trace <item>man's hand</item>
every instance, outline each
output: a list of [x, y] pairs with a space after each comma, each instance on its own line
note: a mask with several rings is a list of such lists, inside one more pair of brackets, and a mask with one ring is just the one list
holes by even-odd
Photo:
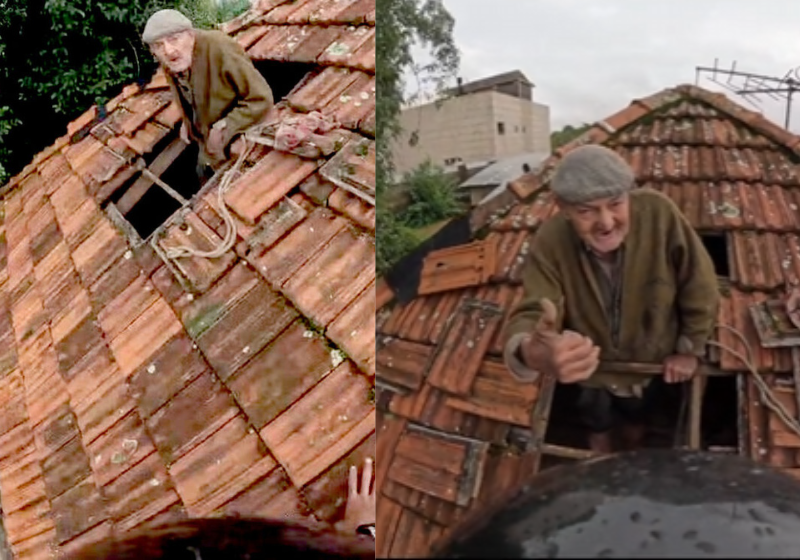
[[358, 528], [363, 525], [376, 524], [376, 499], [374, 490], [371, 486], [373, 471], [373, 463], [371, 458], [366, 458], [361, 478], [361, 483], [359, 489], [358, 470], [357, 466], [351, 466], [349, 473], [349, 487], [344, 519], [336, 524], [336, 528], [343, 533], [355, 533]]
[[187, 127], [186, 128], [185, 122], [182, 122], [180, 126], [179, 133], [180, 140], [187, 144], [190, 144], [190, 140]]
[[206, 147], [209, 153], [216, 156], [221, 157], [224, 151], [225, 146], [224, 144], [226, 124], [224, 120], [220, 120], [212, 126], [207, 140]]
[[671, 384], [684, 382], [690, 380], [693, 376], [697, 369], [699, 364], [699, 357], [688, 354], [676, 354], [667, 357], [663, 362], [664, 372], [664, 381]]
[[526, 364], [533, 369], [553, 375], [562, 383], [575, 383], [584, 381], [592, 375], [598, 366], [600, 350], [589, 338], [572, 331], [565, 331], [560, 334], [556, 332], [555, 325], [557, 314], [556, 306], [548, 298], [541, 301], [543, 313], [532, 336], [524, 342], [521, 349], [522, 357]]

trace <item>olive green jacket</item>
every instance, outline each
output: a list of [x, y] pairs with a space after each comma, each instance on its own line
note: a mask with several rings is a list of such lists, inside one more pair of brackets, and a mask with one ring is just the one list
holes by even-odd
[[[525, 298], [511, 313], [505, 332], [506, 338], [505, 359], [512, 373], [520, 379], [534, 379], [536, 374], [521, 363], [517, 352], [523, 335], [533, 330], [541, 314], [540, 298], [550, 298], [558, 307], [558, 330], [569, 329], [590, 337], [601, 350], [601, 360], [633, 362], [660, 363], [669, 355], [676, 353], [704, 354], [706, 344], [714, 329], [720, 297], [714, 265], [700, 238], [674, 203], [661, 193], [647, 189], [637, 189], [630, 194], [630, 230], [625, 242], [622, 270], [622, 289], [618, 332], [612, 332], [596, 277], [585, 249], [573, 228], [561, 213], [543, 223], [532, 242], [523, 273]], [[630, 386], [642, 382], [642, 376], [603, 371], [598, 371], [585, 384], [589, 386]]]
[[221, 163], [204, 149], [211, 127], [221, 119], [225, 119], [224, 145], [227, 147], [234, 137], [262, 119], [273, 106], [273, 94], [267, 82], [254, 66], [251, 60], [239, 44], [220, 31], [197, 30], [189, 79], [193, 99], [188, 100], [182, 95], [174, 77], [167, 71], [167, 79], [174, 96], [180, 103], [184, 125], [189, 132], [190, 138], [199, 143], [201, 148], [201, 158], [210, 163]]

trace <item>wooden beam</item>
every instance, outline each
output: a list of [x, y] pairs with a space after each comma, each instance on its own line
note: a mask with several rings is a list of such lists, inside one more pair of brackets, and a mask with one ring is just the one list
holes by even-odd
[[602, 455], [587, 449], [580, 449], [545, 443], [541, 448], [541, 453], [547, 455], [576, 460], [585, 460], [599, 457]]
[[690, 450], [700, 450], [702, 442], [702, 409], [703, 397], [707, 378], [703, 376], [694, 376], [691, 382], [689, 410], [688, 435], [688, 445]]
[[[661, 364], [649, 363], [601, 361], [598, 369], [602, 371], [630, 374], [636, 374], [646, 376], [658, 375], [663, 373], [663, 367]], [[698, 368], [696, 374], [703, 377], [712, 376], [732, 376], [737, 374], [733, 372], [726, 372], [710, 364], [701, 363]]]
[[[144, 176], [140, 176], [131, 186], [120, 199], [116, 205], [118, 210], [125, 216], [135, 206], [154, 184], [152, 180]], [[164, 173], [183, 152], [189, 146], [179, 138], [176, 138], [159, 154], [148, 168], [154, 175], [159, 176]]]

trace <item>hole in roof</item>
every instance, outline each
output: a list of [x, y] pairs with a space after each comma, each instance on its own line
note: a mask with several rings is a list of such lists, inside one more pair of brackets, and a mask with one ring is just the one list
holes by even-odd
[[[144, 195], [124, 214], [125, 219], [130, 223], [142, 239], [146, 239], [182, 206], [179, 202], [158, 185], [151, 184]], [[161, 180], [187, 200], [191, 199], [202, 187], [197, 172], [198, 146], [193, 144], [185, 147], [182, 151], [160, 176]], [[172, 132], [144, 159], [149, 167], [165, 148], [177, 138], [177, 133]], [[138, 180], [143, 179], [143, 174], [137, 173], [121, 188], [117, 190], [111, 198], [111, 202], [118, 204]]]
[[253, 62], [255, 67], [264, 77], [272, 90], [273, 98], [276, 103], [288, 95], [305, 77], [311, 73], [320, 70], [317, 65], [312, 64], [266, 60], [254, 60]]
[[706, 234], [701, 234], [700, 237], [714, 264], [715, 270], [717, 275], [726, 278], [730, 276], [730, 268], [726, 238], [724, 234], [708, 233]]
[[[145, 193], [123, 216], [130, 223], [142, 239], [146, 239], [182, 206], [179, 202], [158, 185], [152, 184]], [[266, 79], [272, 90], [274, 99], [276, 103], [285, 97], [306, 78], [322, 70], [314, 64], [267, 61], [254, 61], [255, 67]], [[197, 174], [198, 146], [194, 144], [186, 147], [160, 176], [161, 180], [187, 200], [191, 200], [202, 186]], [[177, 127], [142, 158], [149, 168], [177, 137]], [[138, 173], [112, 195], [110, 202], [119, 205], [134, 184], [144, 176]]]
[[[708, 377], [701, 412], [701, 441], [704, 448], [715, 448], [734, 452], [738, 445], [739, 399], [736, 376]], [[657, 384], [654, 388], [653, 401], [649, 410], [643, 447], [647, 448], [666, 449], [688, 445], [686, 428], [689, 420], [688, 400], [686, 403], [683, 422], [679, 423], [680, 414], [684, 392], [689, 398], [689, 386], [665, 384], [660, 376], [652, 381]], [[546, 443], [582, 450], [588, 449], [587, 432], [581, 420], [577, 405], [581, 390], [579, 386], [557, 384], [555, 392], [545, 438]], [[546, 455], [542, 458], [541, 470], [575, 461], [565, 458]], [[622, 425], [617, 417], [615, 429]]]

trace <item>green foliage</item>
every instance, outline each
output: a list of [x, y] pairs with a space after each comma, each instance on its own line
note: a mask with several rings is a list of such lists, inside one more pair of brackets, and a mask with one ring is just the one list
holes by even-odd
[[192, 18], [197, 27], [207, 28], [233, 17], [247, 7], [247, 0], [228, 0], [219, 6], [212, 0], [0, 0], [0, 146], [0, 185], [27, 164], [33, 156], [64, 134], [66, 125], [94, 104], [102, 104], [117, 94], [123, 86], [135, 81], [142, 83], [149, 81], [157, 63], [139, 37], [147, 18], [159, 8], [176, 8]]
[[[387, 190], [392, 182], [393, 170], [390, 148], [391, 142], [399, 132], [399, 116], [402, 104], [405, 100], [403, 76], [408, 72], [413, 72], [421, 84], [432, 83], [439, 91], [455, 75], [459, 62], [459, 54], [452, 37], [454, 20], [440, 0], [378, 0], [377, 20], [376, 65], [377, 93], [376, 112], [377, 125], [376, 176], [377, 203], [379, 210], [377, 218], [378, 272], [383, 272], [413, 247], [413, 238], [388, 210], [380, 210]], [[410, 48], [417, 43], [430, 53], [433, 62], [422, 66], [415, 66]]]
[[376, 248], [376, 265], [378, 274], [386, 273], [397, 261], [412, 250], [417, 244], [417, 239], [409, 229], [401, 222], [393, 211], [385, 207], [378, 206], [377, 213], [377, 222], [379, 226], [376, 234], [378, 241]]
[[551, 147], [553, 151], [570, 142], [578, 137], [588, 130], [592, 125], [585, 123], [578, 127], [568, 125], [558, 131], [551, 133]]
[[411, 203], [404, 211], [401, 219], [408, 227], [419, 228], [462, 213], [462, 209], [456, 198], [455, 182], [446, 176], [443, 169], [435, 165], [429, 159], [417, 168], [405, 175], [403, 183], [408, 186]]

